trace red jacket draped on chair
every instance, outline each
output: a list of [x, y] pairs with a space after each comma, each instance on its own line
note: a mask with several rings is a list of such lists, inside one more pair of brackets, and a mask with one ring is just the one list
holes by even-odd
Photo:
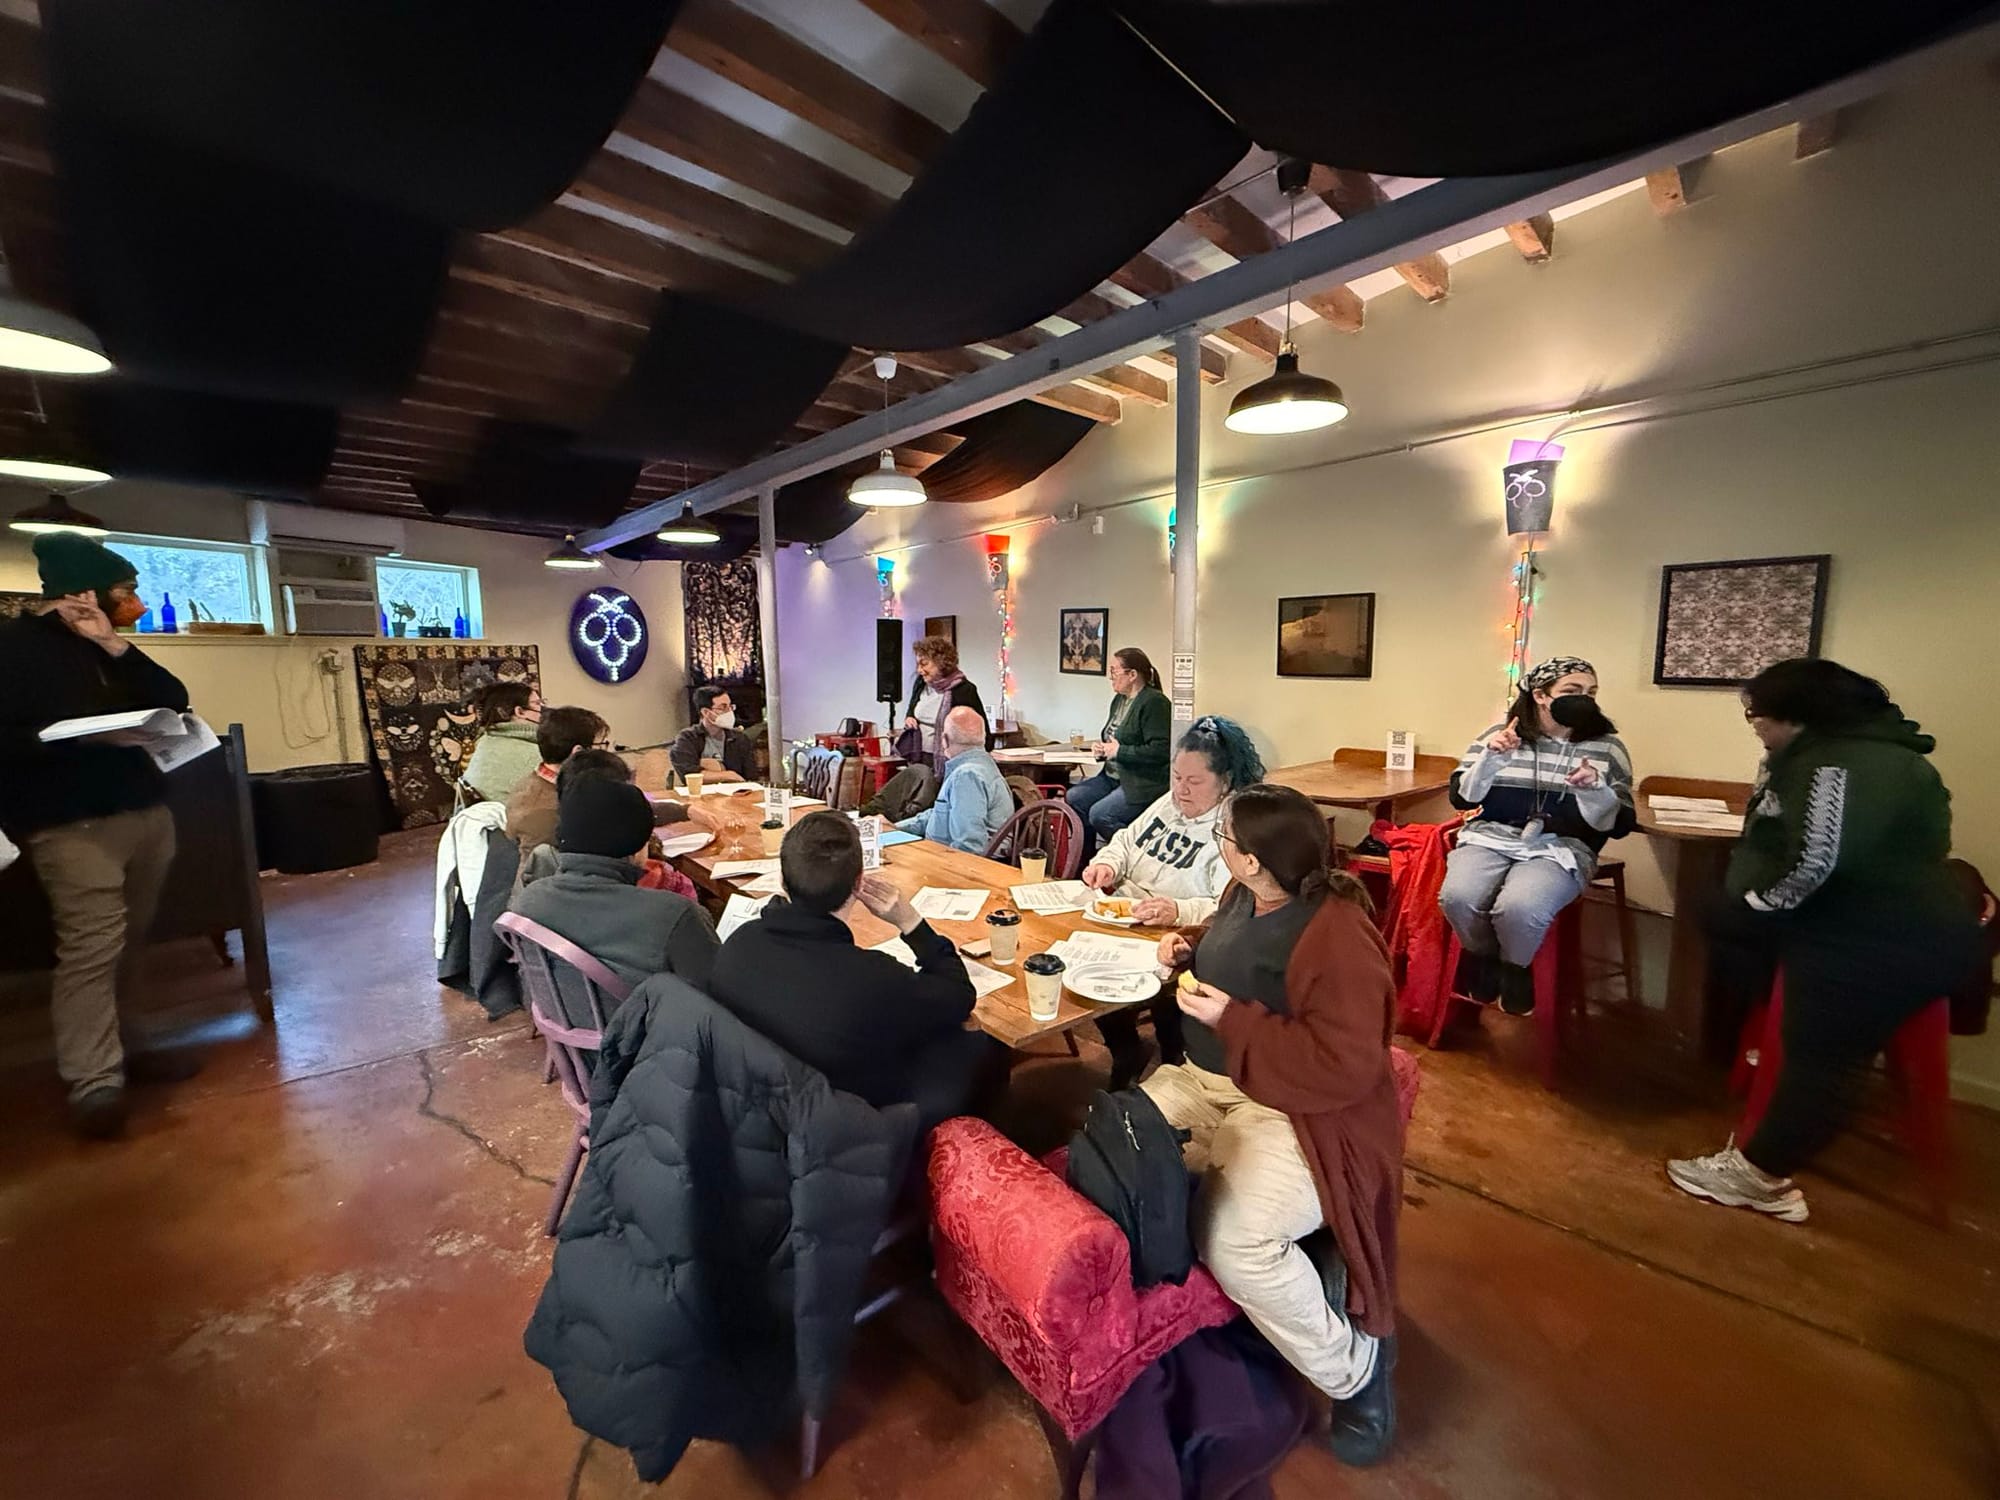
[[1404, 1127], [1389, 1044], [1394, 1018], [1395, 992], [1383, 939], [1361, 906], [1329, 897], [1297, 941], [1286, 974], [1287, 1017], [1252, 1003], [1231, 1004], [1216, 1027], [1227, 1053], [1230, 1075], [1250, 1098], [1290, 1116], [1325, 1213], [1348, 1266], [1348, 1311], [1359, 1328], [1377, 1337], [1394, 1333], [1396, 1238], [1400, 1204]]

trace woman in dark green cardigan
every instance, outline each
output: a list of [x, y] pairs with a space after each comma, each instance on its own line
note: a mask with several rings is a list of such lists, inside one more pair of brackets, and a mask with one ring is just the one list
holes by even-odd
[[1172, 709], [1160, 686], [1160, 676], [1143, 649], [1128, 646], [1113, 653], [1108, 670], [1114, 693], [1104, 731], [1096, 750], [1104, 765], [1098, 774], [1070, 788], [1067, 802], [1086, 822], [1086, 855], [1127, 825], [1166, 792]]

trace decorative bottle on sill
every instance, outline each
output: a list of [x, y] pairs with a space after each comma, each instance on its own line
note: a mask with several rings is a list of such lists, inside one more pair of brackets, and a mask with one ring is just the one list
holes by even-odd
[[386, 610], [378, 610], [381, 637], [387, 639], [390, 635], [390, 630]]
[[177, 613], [171, 601], [171, 595], [163, 593], [161, 607], [159, 613], [159, 633], [178, 633], [177, 620]]
[[469, 637], [469, 628], [467, 620], [462, 610], [456, 611], [452, 629], [452, 638], [463, 639]]
[[148, 607], [136, 623], [135, 629], [136, 633], [153, 633], [156, 629], [154, 610]]

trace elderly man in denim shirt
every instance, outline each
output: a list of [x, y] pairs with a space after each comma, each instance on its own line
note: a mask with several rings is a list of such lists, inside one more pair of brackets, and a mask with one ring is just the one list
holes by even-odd
[[982, 855], [1014, 810], [1013, 796], [999, 768], [985, 748], [986, 726], [980, 713], [963, 706], [946, 715], [942, 747], [947, 757], [947, 768], [933, 807], [895, 824], [896, 828], [966, 852]]

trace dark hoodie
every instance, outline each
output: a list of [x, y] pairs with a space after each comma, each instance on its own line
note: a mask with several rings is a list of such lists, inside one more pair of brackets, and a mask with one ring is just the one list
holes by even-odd
[[1798, 911], [1802, 917], [1837, 920], [1887, 911], [1909, 915], [1963, 913], [1963, 899], [1956, 894], [1944, 863], [1950, 848], [1950, 795], [1928, 758], [1936, 742], [1892, 705], [1877, 719], [1841, 732], [1807, 729], [1769, 758], [1762, 778], [1752, 794], [1744, 834], [1731, 855], [1727, 883], [1730, 894], [1763, 911]]

